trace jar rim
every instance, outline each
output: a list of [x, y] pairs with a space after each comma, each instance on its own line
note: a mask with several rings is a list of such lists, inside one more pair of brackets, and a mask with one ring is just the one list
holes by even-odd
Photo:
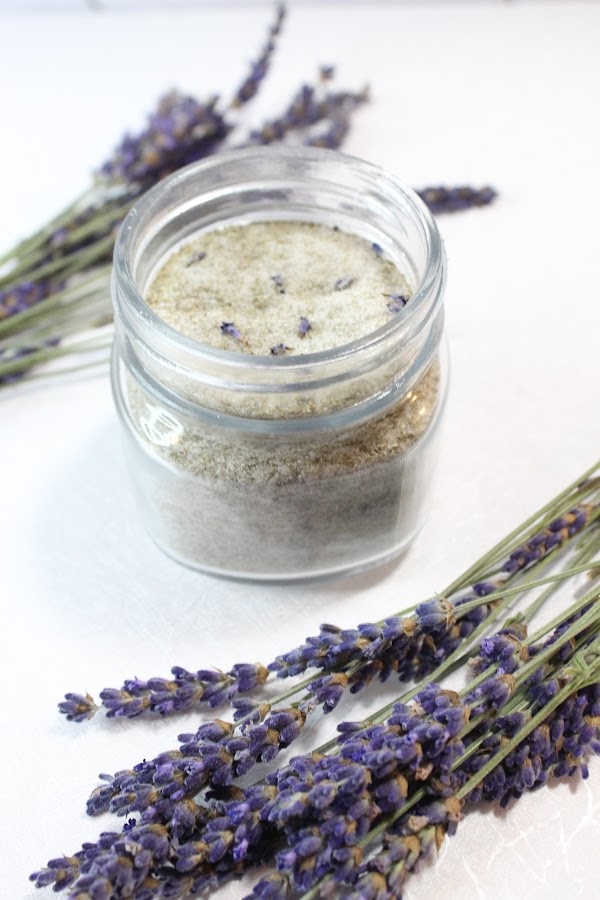
[[[125, 217], [116, 240], [113, 259], [114, 273], [121, 289], [120, 294], [130, 314], [139, 322], [143, 321], [160, 339], [185, 351], [191, 358], [211, 360], [229, 367], [282, 372], [316, 367], [338, 361], [387, 341], [407, 329], [412, 318], [420, 316], [421, 307], [428, 302], [444, 267], [443, 243], [433, 215], [417, 193], [380, 167], [358, 157], [330, 149], [304, 146], [298, 147], [279, 145], [275, 146], [254, 146], [224, 151], [186, 166], [163, 179], [143, 194]], [[426, 256], [424, 272], [407, 305], [379, 328], [351, 341], [323, 350], [287, 356], [260, 355], [219, 348], [199, 341], [177, 330], [154, 312], [146, 302], [137, 286], [132, 264], [135, 234], [140, 219], [150, 217], [154, 204], [169, 191], [183, 195], [185, 185], [204, 173], [226, 168], [230, 163], [246, 162], [250, 174], [253, 160], [269, 158], [318, 164], [322, 162], [355, 168], [365, 176], [384, 184], [408, 205], [425, 238]]]

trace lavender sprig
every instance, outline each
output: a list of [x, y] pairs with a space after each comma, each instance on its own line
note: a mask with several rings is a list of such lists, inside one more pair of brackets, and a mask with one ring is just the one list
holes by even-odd
[[[598, 506], [588, 501], [552, 519], [516, 547], [509, 542], [507, 555], [492, 577], [476, 582], [469, 593], [463, 593], [453, 602], [438, 597], [419, 605], [412, 616], [395, 615], [379, 623], [362, 624], [355, 629], [344, 629], [331, 625], [322, 625], [319, 636], [308, 638], [303, 645], [277, 657], [267, 668], [258, 664], [238, 664], [226, 675], [209, 670], [200, 670], [194, 674], [179, 666], [172, 668], [172, 678], [130, 679], [119, 689], [106, 688], [99, 696], [110, 716], [136, 717], [143, 712], [156, 712], [163, 715], [191, 708], [206, 701], [213, 708], [243, 693], [259, 689], [266, 681], [270, 670], [282, 678], [296, 675], [314, 668], [326, 669], [326, 674], [301, 685], [308, 688], [308, 695], [302, 702], [304, 712], [310, 712], [320, 703], [327, 712], [335, 707], [347, 689], [355, 693], [365, 687], [374, 676], [384, 681], [394, 673], [402, 680], [425, 677], [441, 665], [487, 620], [494, 608], [494, 597], [517, 575], [530, 569], [582, 532], [598, 516]], [[591, 481], [587, 488], [592, 497], [597, 485]], [[59, 711], [68, 713], [70, 709], [61, 705]]]
[[497, 192], [492, 187], [488, 186], [479, 189], [475, 189], [469, 186], [454, 187], [450, 188], [441, 186], [437, 187], [429, 187], [416, 191], [434, 214], [452, 213], [491, 204], [497, 196]]
[[293, 676], [312, 668], [333, 669], [357, 660], [379, 661], [384, 678], [391, 671], [398, 671], [401, 677], [408, 677], [415, 672], [422, 676], [456, 648], [457, 644], [488, 616], [493, 606], [493, 595], [501, 590], [516, 574], [526, 570], [542, 560], [550, 553], [557, 550], [581, 530], [596, 513], [595, 507], [585, 504], [555, 518], [510, 553], [493, 578], [474, 583], [470, 592], [453, 601], [437, 597], [418, 605], [413, 615], [407, 617], [393, 616], [380, 623], [359, 625], [357, 629], [342, 629], [329, 625], [322, 626], [319, 634], [293, 650], [280, 656], [267, 667], [281, 678]]
[[285, 4], [280, 4], [277, 9], [276, 18], [269, 31], [267, 40], [258, 59], [252, 64], [249, 74], [239, 87], [231, 106], [238, 107], [246, 103], [255, 96], [258, 91], [260, 84], [266, 75], [275, 49], [276, 41], [280, 33], [286, 11]]

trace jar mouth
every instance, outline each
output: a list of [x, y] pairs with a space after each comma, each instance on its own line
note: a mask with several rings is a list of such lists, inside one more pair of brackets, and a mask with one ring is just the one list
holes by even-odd
[[[169, 355], [167, 347], [176, 348], [175, 357], [193, 368], [195, 362], [208, 361], [233, 370], [242, 368], [250, 372], [289, 372], [318, 368], [353, 358], [412, 331], [412, 322], [423, 315], [423, 310], [442, 289], [444, 280], [444, 253], [440, 235], [432, 215], [418, 195], [377, 166], [354, 156], [322, 148], [253, 147], [223, 152], [185, 167], [148, 190], [129, 212], [120, 229], [114, 252], [114, 277], [119, 296], [116, 311], [136, 330], [143, 332], [142, 340], [151, 344], [159, 343], [161, 355]], [[140, 259], [167, 223], [171, 223], [178, 214], [191, 212], [202, 197], [202, 185], [206, 184], [211, 194], [231, 198], [237, 189], [252, 190], [253, 183], [271, 191], [276, 201], [278, 185], [285, 189], [294, 181], [310, 176], [310, 169], [325, 166], [331, 171], [331, 182], [321, 176], [313, 184], [336, 189], [335, 175], [341, 176], [350, 167], [367, 188], [378, 187], [381, 202], [389, 201], [390, 208], [401, 201], [404, 213], [419, 227], [423, 254], [421, 272], [407, 305], [380, 327], [354, 340], [323, 350], [289, 356], [257, 355], [214, 347], [179, 332], [154, 312], [146, 302], [138, 285], [137, 268]], [[263, 221], [289, 220], [320, 221], [318, 213], [295, 214], [280, 200], [262, 208], [258, 218]], [[171, 197], [171, 207], [167, 214], [158, 214], [158, 205], [164, 209], [165, 197]], [[296, 177], [282, 174], [293, 167], [297, 169]], [[217, 226], [232, 223], [232, 219], [214, 221]], [[237, 177], [227, 180], [228, 170], [235, 170]], [[199, 218], [195, 232], [203, 231], [203, 223]], [[347, 190], [359, 190], [360, 186], [345, 184]], [[248, 174], [243, 180], [239, 174], [240, 168]], [[139, 236], [145, 229], [147, 233], [142, 241]]]

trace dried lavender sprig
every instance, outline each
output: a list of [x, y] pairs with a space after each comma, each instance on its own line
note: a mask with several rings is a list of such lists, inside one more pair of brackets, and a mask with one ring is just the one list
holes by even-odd
[[237, 90], [231, 105], [234, 107], [238, 107], [246, 103], [255, 96], [263, 79], [267, 74], [276, 43], [286, 14], [285, 4], [281, 4], [277, 7], [275, 20], [269, 30], [267, 40], [258, 59], [252, 64], [248, 75]]
[[107, 717], [124, 717], [133, 718], [147, 711], [165, 715], [190, 709], [202, 702], [214, 708], [236, 697], [238, 693], [248, 692], [265, 682], [268, 676], [268, 670], [260, 664], [237, 664], [228, 672], [208, 669], [191, 672], [180, 666], [172, 667], [172, 678], [131, 679], [126, 681], [120, 689], [104, 689], [99, 696], [107, 711]]
[[488, 205], [492, 203], [497, 196], [497, 192], [489, 185], [479, 189], [475, 189], [469, 186], [462, 186], [449, 188], [442, 186], [422, 188], [416, 192], [434, 214], [450, 213]]
[[439, 641], [461, 618], [474, 627], [486, 616], [494, 595], [516, 574], [528, 568], [559, 548], [583, 528], [595, 512], [591, 504], [584, 504], [551, 521], [524, 543], [511, 551], [494, 579], [474, 583], [471, 593], [460, 597], [454, 602], [437, 597], [418, 605], [413, 615], [408, 617], [392, 616], [381, 623], [370, 623], [344, 630], [328, 625], [322, 627], [319, 635], [311, 638], [292, 651], [277, 657], [268, 667], [282, 678], [298, 674], [309, 668], [334, 669], [359, 659], [382, 659], [394, 669], [407, 658], [413, 649], [420, 650], [427, 636]]
[[336, 91], [323, 92], [321, 85], [304, 84], [295, 95], [289, 105], [279, 117], [266, 122], [258, 129], [251, 131], [245, 144], [267, 144], [284, 140], [289, 134], [306, 133], [306, 142], [310, 141], [312, 128], [320, 123], [333, 121], [339, 117], [347, 119], [354, 110], [368, 101], [369, 97], [368, 87], [358, 92]]

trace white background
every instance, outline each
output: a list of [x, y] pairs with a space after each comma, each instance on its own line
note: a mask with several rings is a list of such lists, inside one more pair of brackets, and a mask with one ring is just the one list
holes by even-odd
[[[133, 508], [107, 376], [0, 393], [2, 500], [2, 696], [0, 810], [0, 897], [4, 900], [43, 897], [28, 887], [27, 874], [53, 856], [73, 851], [112, 822], [85, 817], [85, 800], [100, 771], [113, 772], [176, 744], [176, 734], [193, 728], [197, 717], [150, 723], [111, 723], [99, 717], [85, 726], [68, 725], [55, 711], [65, 690], [99, 690], [131, 676], [165, 675], [175, 663], [191, 668], [270, 659], [328, 621], [348, 626], [383, 616], [440, 590], [491, 544], [590, 465], [600, 452], [599, 179], [600, 7], [592, 2], [590, 3], [294, 4], [274, 67], [253, 115], [273, 115], [320, 63], [337, 63], [340, 84], [356, 89], [369, 81], [374, 99], [357, 117], [346, 150], [385, 166], [410, 185], [492, 183], [501, 194], [494, 207], [440, 219], [449, 259], [447, 314], [453, 378], [435, 501], [427, 526], [402, 560], [379, 571], [317, 586], [271, 587], [227, 583], [183, 569], [162, 555], [148, 540]], [[203, 95], [232, 92], [260, 46], [271, 14], [266, 7], [218, 5], [193, 11], [8, 13], [0, 16], [2, 108], [0, 248], [7, 247], [76, 195], [125, 130], [138, 128], [160, 94], [172, 86]], [[600, 873], [600, 765], [595, 760], [588, 783], [562, 784], [526, 797], [510, 810], [470, 814], [433, 864], [410, 882], [408, 897], [491, 898], [593, 897]], [[234, 884], [222, 890], [223, 898], [241, 898], [244, 889]], [[364, 705], [342, 709], [346, 719], [364, 713]]]

